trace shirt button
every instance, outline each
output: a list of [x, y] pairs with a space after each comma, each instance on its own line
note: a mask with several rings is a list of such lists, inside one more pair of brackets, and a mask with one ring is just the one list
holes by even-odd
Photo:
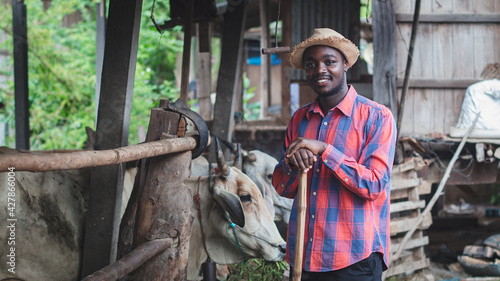
[[329, 124], [326, 122], [322, 123], [326, 126]]
[[313, 192], [313, 195], [316, 195], [316, 192]]
[[350, 179], [346, 178], [344, 180], [345, 182], [349, 182], [347, 181]]
[[288, 171], [287, 175], [291, 175], [290, 171], [289, 173]]
[[324, 163], [327, 163], [329, 161], [326, 159], [325, 158]]
[[281, 184], [282, 187], [284, 187], [284, 184]]
[[316, 169], [316, 172], [320, 172], [320, 169]]
[[310, 216], [314, 219], [315, 216], [314, 215]]
[[313, 238], [310, 238], [311, 243], [313, 240]]

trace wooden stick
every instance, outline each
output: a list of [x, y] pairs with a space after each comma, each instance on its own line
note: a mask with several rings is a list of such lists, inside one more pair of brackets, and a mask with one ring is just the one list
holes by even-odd
[[25, 153], [3, 154], [0, 158], [0, 172], [6, 172], [11, 167], [15, 168], [15, 171], [22, 171], [41, 172], [59, 170], [65, 170], [101, 166], [118, 164], [144, 158], [196, 149], [197, 141], [193, 136], [173, 139], [164, 139], [115, 149], [91, 151], [68, 152], [68, 153], [37, 154], [29, 152]]
[[399, 246], [399, 247], [396, 253], [390, 257], [389, 263], [388, 267], [394, 260], [397, 260], [402, 252], [404, 246], [413, 234], [422, 221], [425, 216], [428, 214], [439, 197], [447, 181], [455, 163], [457, 160], [465, 144], [465, 142], [475, 126], [477, 122], [479, 117], [479, 113], [477, 113], [472, 125], [468, 130], [465, 135], [462, 139], [457, 149], [449, 163], [442, 178], [438, 187], [436, 191], [424, 210], [420, 215], [410, 230], [405, 235]]
[[305, 220], [307, 205], [307, 173], [301, 171], [299, 172], [298, 187], [298, 209], [296, 231], [296, 236], [294, 256], [293, 277], [293, 281], [299, 281], [301, 278], [302, 268], [303, 252], [305, 229]]
[[171, 247], [173, 243], [173, 238], [167, 238], [163, 239], [160, 239], [149, 241], [139, 246], [131, 252], [119, 260], [103, 268], [84, 278], [82, 281], [98, 281], [116, 280], [121, 278], [136, 269], [143, 264], [156, 255]]
[[291, 48], [288, 46], [282, 46], [284, 47], [266, 48], [262, 48], [262, 54], [269, 54], [282, 53], [286, 53], [291, 51]]

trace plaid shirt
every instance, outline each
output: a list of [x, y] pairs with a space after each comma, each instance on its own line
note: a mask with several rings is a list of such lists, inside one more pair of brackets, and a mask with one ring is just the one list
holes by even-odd
[[[379, 252], [383, 254], [386, 270], [389, 254], [390, 232], [390, 177], [394, 157], [396, 130], [394, 119], [389, 109], [357, 94], [353, 86], [349, 85], [349, 90], [344, 99], [324, 117], [317, 100], [299, 109], [293, 116], [288, 126], [283, 147], [283, 154], [290, 143], [298, 137], [314, 139], [328, 143], [328, 146], [308, 173], [308, 204], [306, 212], [303, 269], [307, 271], [322, 272], [341, 269], [367, 258], [373, 252]], [[282, 156], [274, 171], [273, 184], [279, 194], [289, 198], [296, 198], [298, 183], [298, 171], [289, 169]], [[297, 200], [294, 200], [288, 231], [286, 260], [293, 266], [297, 216]]]

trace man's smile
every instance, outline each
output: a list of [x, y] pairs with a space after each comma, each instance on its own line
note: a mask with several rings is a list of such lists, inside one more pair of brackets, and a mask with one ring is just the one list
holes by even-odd
[[319, 77], [315, 77], [317, 78], [313, 79], [316, 84], [321, 87], [326, 86], [332, 79], [332, 77], [330, 76], [321, 76]]

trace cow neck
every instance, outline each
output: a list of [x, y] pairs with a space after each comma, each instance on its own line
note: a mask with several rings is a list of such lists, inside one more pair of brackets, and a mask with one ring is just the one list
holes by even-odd
[[[199, 221], [202, 238], [203, 245], [206, 253], [207, 255], [207, 259], [210, 263], [211, 259], [207, 248], [206, 241], [202, 221], [203, 221], [202, 217], [201, 208], [200, 190], [201, 180], [201, 176], [199, 176], [198, 181], [197, 193], [195, 194], [193, 199], [196, 203], [197, 211], [198, 211]], [[210, 175], [209, 177], [209, 182], [208, 180], [209, 189], [210, 191]]]

